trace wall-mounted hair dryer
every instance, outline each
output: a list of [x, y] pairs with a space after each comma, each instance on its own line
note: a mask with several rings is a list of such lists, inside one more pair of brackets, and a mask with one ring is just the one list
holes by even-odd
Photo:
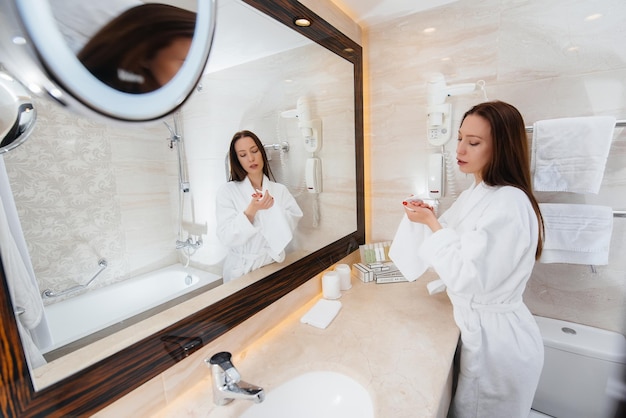
[[322, 136], [322, 123], [320, 119], [313, 120], [311, 114], [309, 102], [307, 98], [303, 96], [297, 98], [296, 109], [289, 110], [281, 112], [281, 116], [287, 118], [298, 118], [298, 125], [304, 139], [305, 149], [308, 152], [313, 153], [317, 152], [321, 148]]
[[439, 73], [434, 73], [427, 83], [427, 99], [428, 103], [427, 112], [428, 116], [427, 125], [427, 136], [428, 140], [432, 145], [441, 146], [448, 142], [451, 138], [452, 118], [452, 105], [446, 102], [447, 97], [470, 93], [476, 89], [478, 83], [464, 83], [447, 86], [443, 74]]

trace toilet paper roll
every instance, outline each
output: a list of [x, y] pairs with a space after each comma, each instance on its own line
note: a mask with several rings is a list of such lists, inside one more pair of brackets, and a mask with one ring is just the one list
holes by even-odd
[[329, 271], [324, 273], [322, 279], [322, 285], [323, 297], [326, 299], [337, 299], [341, 297], [341, 286], [339, 273], [335, 271]]
[[335, 271], [339, 274], [340, 280], [340, 287], [341, 291], [350, 289], [352, 287], [351, 280], [351, 267], [347, 264], [339, 264], [335, 266]]

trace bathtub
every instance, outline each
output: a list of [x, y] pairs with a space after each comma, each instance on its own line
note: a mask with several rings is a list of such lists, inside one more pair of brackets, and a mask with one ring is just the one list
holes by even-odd
[[45, 354], [70, 344], [75, 349], [90, 342], [88, 337], [96, 333], [100, 338], [109, 331], [113, 332], [122, 327], [138, 321], [162, 305], [168, 306], [168, 302], [175, 303], [195, 290], [204, 291], [221, 284], [221, 276], [197, 269], [176, 264], [165, 268], [117, 283], [90, 291], [45, 307], [45, 314], [54, 343], [41, 351]]

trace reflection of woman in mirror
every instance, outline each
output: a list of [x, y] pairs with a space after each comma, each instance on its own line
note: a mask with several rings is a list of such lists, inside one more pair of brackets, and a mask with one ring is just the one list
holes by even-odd
[[230, 173], [230, 180], [219, 189], [216, 200], [217, 234], [219, 239], [229, 250], [224, 262], [223, 273], [224, 283], [272, 262], [282, 262], [285, 257], [285, 248], [293, 237], [292, 233], [303, 214], [300, 208], [285, 186], [269, 179], [273, 178], [264, 147], [257, 135], [252, 132], [245, 130], [236, 133], [231, 142], [229, 151]]
[[118, 90], [129, 93], [146, 93], [157, 89], [172, 79], [184, 62], [191, 45], [196, 19], [196, 13], [170, 5], [149, 3], [130, 8], [108, 23], [93, 36], [77, 55], [79, 59], [91, 73], [106, 84]]

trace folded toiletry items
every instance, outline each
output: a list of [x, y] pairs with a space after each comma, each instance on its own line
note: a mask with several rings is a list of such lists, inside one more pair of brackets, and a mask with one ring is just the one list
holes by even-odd
[[563, 118], [539, 121], [534, 124], [531, 151], [531, 170], [533, 174], [533, 186], [535, 191], [556, 191], [582, 193], [598, 193], [602, 180], [616, 121], [614, 117], [606, 116], [589, 116], [591, 117]]

